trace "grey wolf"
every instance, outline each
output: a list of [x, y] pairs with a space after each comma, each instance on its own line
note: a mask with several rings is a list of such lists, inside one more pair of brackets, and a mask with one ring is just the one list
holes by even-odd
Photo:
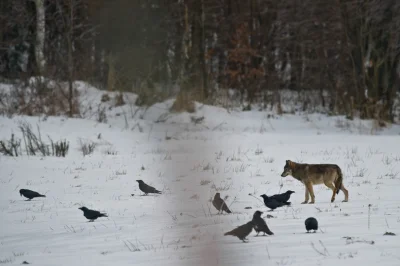
[[307, 164], [297, 163], [286, 159], [286, 163], [284, 169], [281, 175], [283, 177], [290, 175], [301, 182], [305, 185], [305, 199], [302, 204], [308, 203], [310, 196], [311, 198], [310, 204], [315, 203], [315, 197], [313, 189], [313, 185], [324, 184], [332, 190], [331, 202], [335, 202], [335, 194], [338, 194], [341, 189], [345, 195], [343, 202], [347, 202], [349, 194], [347, 189], [343, 186], [343, 175], [341, 170], [339, 166], [335, 164]]

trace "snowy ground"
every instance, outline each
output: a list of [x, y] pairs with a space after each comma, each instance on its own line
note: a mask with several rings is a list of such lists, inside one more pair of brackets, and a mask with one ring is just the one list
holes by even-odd
[[[43, 138], [48, 135], [54, 140], [65, 138], [70, 142], [70, 151], [66, 158], [32, 156], [12, 157], [0, 156], [0, 265], [12, 265], [26, 261], [34, 265], [247, 265], [400, 265], [400, 236], [384, 236], [385, 231], [400, 235], [400, 127], [394, 126], [378, 132], [369, 121], [348, 121], [342, 118], [317, 115], [297, 115], [269, 116], [264, 112], [228, 112], [224, 109], [198, 105], [196, 116], [205, 118], [202, 124], [192, 124], [188, 114], [166, 114], [170, 101], [135, 113], [132, 105], [106, 109], [108, 123], [96, 123], [96, 114], [88, 111], [85, 119], [70, 119], [58, 117], [0, 117], [0, 139], [9, 139], [12, 132], [21, 137], [18, 127], [21, 120], [31, 123], [35, 131], [38, 123]], [[344, 182], [350, 194], [350, 202], [342, 203], [344, 196], [341, 191], [334, 204], [330, 204], [331, 191], [323, 185], [315, 186], [316, 205], [300, 205], [304, 198], [304, 186], [291, 177], [280, 177], [286, 159], [310, 163], [337, 163], [344, 172]], [[275, 235], [256, 238], [253, 230], [247, 244], [223, 233], [249, 221], [255, 210], [265, 211], [263, 215], [272, 214], [274, 218], [265, 219]], [[290, 189], [296, 191], [291, 198], [292, 206], [268, 212], [258, 195], [278, 193]], [[226, 197], [233, 214], [217, 215], [210, 201], [217, 190]], [[109, 218], [100, 218], [92, 223], [87, 222], [78, 208], [82, 205], [109, 213]], [[141, 179], [163, 191], [162, 195], [142, 197], [135, 179]], [[321, 230], [314, 234], [305, 234], [304, 221], [309, 215], [318, 218]], [[45, 193], [47, 197], [26, 201], [17, 193], [22, 187]], [[93, 154], [84, 157], [79, 149], [79, 140], [96, 142], [97, 146]], [[93, 88], [89, 98], [81, 103], [87, 107], [98, 102], [101, 96]]]

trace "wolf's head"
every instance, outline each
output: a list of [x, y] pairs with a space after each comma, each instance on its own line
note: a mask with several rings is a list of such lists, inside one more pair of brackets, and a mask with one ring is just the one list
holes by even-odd
[[281, 175], [281, 177], [285, 177], [289, 175], [292, 175], [293, 168], [295, 167], [295, 163], [289, 160], [286, 160], [286, 165], [285, 163], [284, 169]]

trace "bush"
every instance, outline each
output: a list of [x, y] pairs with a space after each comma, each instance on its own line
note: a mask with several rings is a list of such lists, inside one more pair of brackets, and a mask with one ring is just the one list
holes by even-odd
[[[65, 157], [69, 150], [69, 144], [66, 140], [62, 140], [55, 142], [48, 136], [51, 144], [50, 145], [46, 143], [42, 140], [39, 126], [37, 126], [37, 134], [34, 133], [29, 123], [24, 122], [20, 123], [19, 127], [22, 133], [26, 151], [28, 155], [35, 155], [40, 154], [43, 156], [48, 156]], [[51, 151], [50, 149], [51, 146]]]
[[[14, 135], [13, 133], [11, 136], [11, 139], [8, 141], [0, 141], [0, 153], [1, 153], [7, 156], [18, 157], [18, 150], [20, 149], [21, 140], [15, 140]], [[19, 152], [20, 155], [22, 153], [20, 152]]]
[[85, 156], [93, 153], [96, 147], [97, 146], [95, 142], [89, 141], [88, 140], [84, 141], [81, 138], [79, 141], [80, 149], [81, 153], [82, 151], [83, 156]]
[[[12, 87], [8, 92], [1, 92], [0, 107], [0, 113], [10, 116], [14, 114], [26, 115], [33, 116], [42, 114], [55, 116], [56, 115], [60, 115], [71, 114], [68, 98], [68, 91], [67, 84], [63, 82], [58, 82], [52, 81], [42, 78], [31, 78], [31, 79], [11, 85]], [[78, 91], [74, 90], [74, 96], [72, 100], [72, 114], [79, 114]]]
[[32, 131], [31, 126], [29, 123], [23, 122], [24, 123], [20, 123], [19, 127], [23, 135], [24, 142], [25, 144], [25, 148], [28, 155], [35, 155], [40, 152], [42, 156], [49, 156], [50, 154], [50, 146], [44, 142], [41, 138], [41, 135], [39, 126], [37, 124], [38, 135], [37, 135]]
[[58, 157], [65, 157], [69, 150], [69, 142], [68, 142], [65, 140], [61, 140], [55, 143], [50, 139], [51, 143], [52, 151], [52, 155]]

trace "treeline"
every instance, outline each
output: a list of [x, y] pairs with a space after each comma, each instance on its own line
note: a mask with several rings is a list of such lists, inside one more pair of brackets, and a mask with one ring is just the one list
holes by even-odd
[[139, 103], [149, 104], [164, 97], [178, 94], [175, 109], [187, 108], [187, 102], [194, 100], [213, 103], [234, 90], [242, 103], [261, 103], [275, 107], [281, 111], [282, 92], [287, 90], [301, 93], [303, 109], [307, 110], [310, 98], [317, 98], [323, 110], [332, 114], [345, 114], [350, 118], [356, 116], [394, 121], [396, 117], [396, 94], [399, 90], [400, 64], [400, 1], [392, 0], [211, 0], [1, 0], [0, 5], [0, 76], [10, 79], [43, 76], [69, 82], [70, 105], [73, 97], [72, 80], [84, 80], [108, 90], [133, 91], [141, 95]]

